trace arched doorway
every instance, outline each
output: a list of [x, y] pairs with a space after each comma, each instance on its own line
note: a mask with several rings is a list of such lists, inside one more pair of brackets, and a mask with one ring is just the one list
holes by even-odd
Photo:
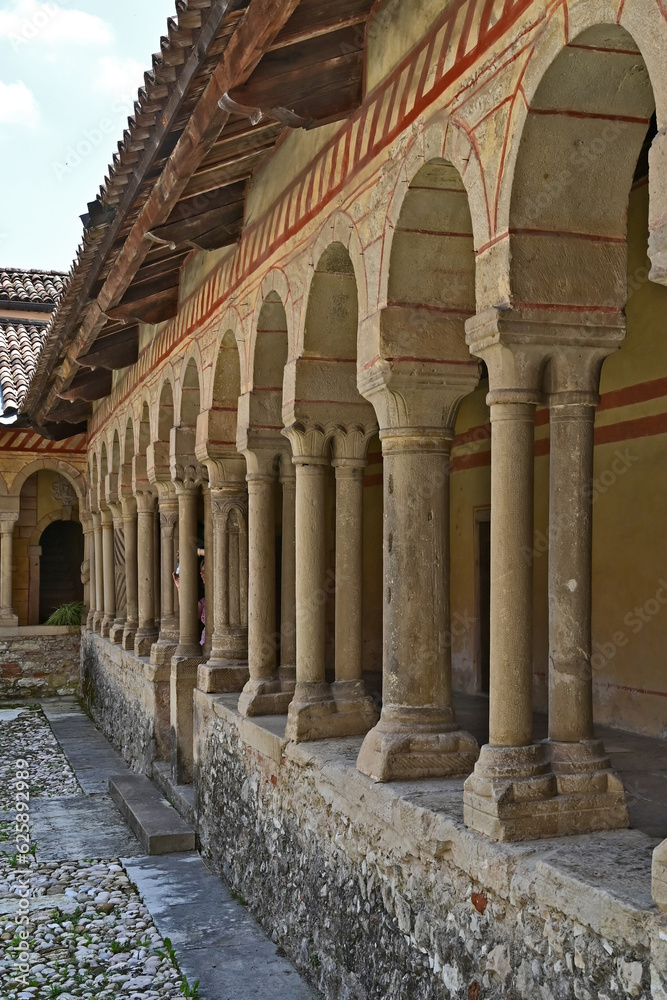
[[54, 610], [67, 603], [83, 601], [83, 585], [81, 579], [81, 568], [84, 552], [84, 544], [82, 527], [78, 521], [56, 520], [46, 527], [40, 538], [41, 555], [40, 564], [39, 608], [39, 623], [43, 624]]

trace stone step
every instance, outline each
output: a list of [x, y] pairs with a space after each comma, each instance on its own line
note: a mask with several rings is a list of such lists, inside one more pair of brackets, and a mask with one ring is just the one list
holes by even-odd
[[195, 849], [195, 833], [168, 802], [164, 799], [155, 785], [144, 775], [125, 774], [109, 776], [109, 792], [116, 805], [147, 854], [154, 855], [191, 851]]
[[152, 765], [152, 779], [162, 793], [165, 799], [171, 803], [185, 822], [194, 828], [196, 826], [195, 817], [194, 786], [174, 784], [171, 774], [171, 766], [168, 762], [154, 761]]

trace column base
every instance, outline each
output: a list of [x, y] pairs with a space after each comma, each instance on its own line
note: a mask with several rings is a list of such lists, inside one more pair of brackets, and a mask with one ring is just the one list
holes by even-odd
[[342, 734], [332, 732], [337, 709], [329, 683], [323, 682], [297, 683], [289, 706], [285, 736], [288, 741], [299, 742], [316, 740]]
[[104, 616], [104, 612], [98, 611], [94, 612], [92, 627], [93, 631], [100, 633], [101, 631], [101, 627]]
[[100, 629], [100, 633], [103, 638], [110, 638], [112, 628], [114, 627], [115, 621], [115, 617], [109, 617], [105, 615], [101, 622]]
[[139, 627], [136, 632], [134, 642], [134, 652], [137, 657], [149, 657], [152, 645], [156, 642], [158, 636], [158, 632], [156, 628], [143, 628]]
[[379, 723], [366, 735], [357, 760], [357, 769], [378, 782], [401, 780], [414, 780], [429, 777], [444, 777], [469, 774], [475, 764], [479, 750], [476, 740], [468, 733], [457, 728], [455, 722], [446, 722], [453, 713], [437, 711], [436, 716], [443, 715], [443, 720], [436, 728], [432, 718], [434, 710], [407, 709], [403, 714], [396, 705], [383, 710]]
[[280, 681], [282, 691], [293, 693], [296, 686], [296, 665], [281, 665], [278, 670]]
[[653, 850], [652, 869], [652, 896], [659, 910], [663, 912], [667, 913], [667, 840], [665, 840]]
[[171, 661], [170, 686], [170, 726], [171, 748], [171, 768], [172, 780], [177, 784], [187, 784], [193, 781], [193, 693], [197, 684], [197, 670], [202, 661], [201, 657], [186, 657], [174, 654]]
[[178, 645], [177, 641], [171, 641], [159, 638], [151, 647], [150, 654], [150, 664], [158, 666], [165, 666], [170, 665], [172, 659], [176, 651]]
[[136, 622], [126, 622], [123, 632], [121, 642], [121, 646], [124, 651], [134, 652], [134, 646], [137, 627]]
[[601, 746], [596, 740], [585, 744], [542, 744], [513, 748], [484, 746], [473, 774], [467, 780], [464, 787], [464, 820], [466, 825], [499, 842], [552, 837], [628, 827], [628, 818], [623, 788], [617, 777], [607, 768], [597, 766], [609, 762], [600, 753]]
[[249, 673], [248, 664], [242, 662], [214, 660], [210, 659], [206, 662], [201, 664], [198, 669], [197, 688], [207, 693], [225, 693], [242, 692], [249, 679]]
[[10, 628], [14, 628], [18, 627], [18, 616], [9, 611], [3, 609], [0, 613], [0, 627]]
[[293, 696], [292, 692], [283, 692], [280, 687], [280, 681], [276, 673], [273, 677], [257, 680], [250, 678], [245, 685], [239, 699], [238, 710], [241, 715], [248, 717], [255, 717], [269, 715], [281, 715], [286, 714]]
[[116, 619], [114, 622], [109, 634], [110, 641], [115, 644], [119, 644], [122, 643], [122, 639], [125, 627], [125, 621]]

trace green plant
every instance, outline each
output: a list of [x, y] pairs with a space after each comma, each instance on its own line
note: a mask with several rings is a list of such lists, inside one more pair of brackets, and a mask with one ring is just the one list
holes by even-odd
[[81, 626], [83, 607], [83, 602], [68, 602], [54, 610], [44, 623], [47, 626]]
[[178, 964], [175, 952], [170, 938], [166, 937], [164, 939], [164, 951], [160, 949], [156, 949], [156, 954], [163, 958], [168, 957], [175, 969], [178, 969]]
[[125, 942], [122, 944], [115, 940], [111, 942], [110, 950], [113, 954], [117, 954], [125, 952], [128, 952], [132, 950], [132, 946], [131, 942]]
[[311, 967], [315, 968], [319, 967], [320, 963], [319, 957], [315, 954], [314, 954], [310, 956], [309, 960]]
[[181, 992], [183, 996], [192, 1000], [201, 1000], [199, 992], [199, 987], [200, 981], [198, 980], [191, 986], [188, 984], [187, 977], [183, 975], [180, 987]]
[[232, 899], [238, 903], [243, 906], [248, 906], [247, 901], [242, 894], [234, 890], [230, 890], [230, 894]]

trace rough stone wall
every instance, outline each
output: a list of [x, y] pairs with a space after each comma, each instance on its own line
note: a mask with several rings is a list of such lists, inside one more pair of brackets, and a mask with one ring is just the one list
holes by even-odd
[[80, 643], [80, 629], [58, 628], [0, 629], [0, 698], [8, 698], [74, 694], [78, 691], [79, 673]]
[[[452, 997], [474, 1000], [607, 1000], [618, 997], [665, 997], [664, 960], [661, 975], [657, 950], [651, 959], [651, 934], [659, 938], [649, 892], [645, 897], [646, 913], [633, 901], [616, 899], [605, 889], [581, 884], [587, 870], [599, 869], [601, 853], [608, 854], [607, 864], [629, 863], [629, 881], [636, 891], [650, 867], [650, 841], [632, 832], [602, 836], [603, 844], [571, 840], [581, 872], [556, 866], [547, 845], [496, 845], [421, 804], [417, 794], [410, 803], [386, 787], [378, 788], [314, 747], [284, 747], [276, 760], [241, 741], [238, 727], [215, 708], [216, 698], [195, 693], [196, 792], [201, 850], [248, 902], [259, 921], [298, 966], [316, 980], [320, 993], [329, 1000], [439, 1000]], [[357, 753], [351, 740], [346, 752], [350, 763]], [[569, 849], [560, 840], [552, 855]], [[461, 789], [452, 781], [452, 802]]]
[[87, 632], [82, 636], [81, 653], [81, 692], [84, 703], [92, 718], [133, 769], [140, 772], [149, 771], [153, 760], [167, 758], [169, 743], [168, 721], [169, 709], [169, 680], [159, 670], [93, 633]]

